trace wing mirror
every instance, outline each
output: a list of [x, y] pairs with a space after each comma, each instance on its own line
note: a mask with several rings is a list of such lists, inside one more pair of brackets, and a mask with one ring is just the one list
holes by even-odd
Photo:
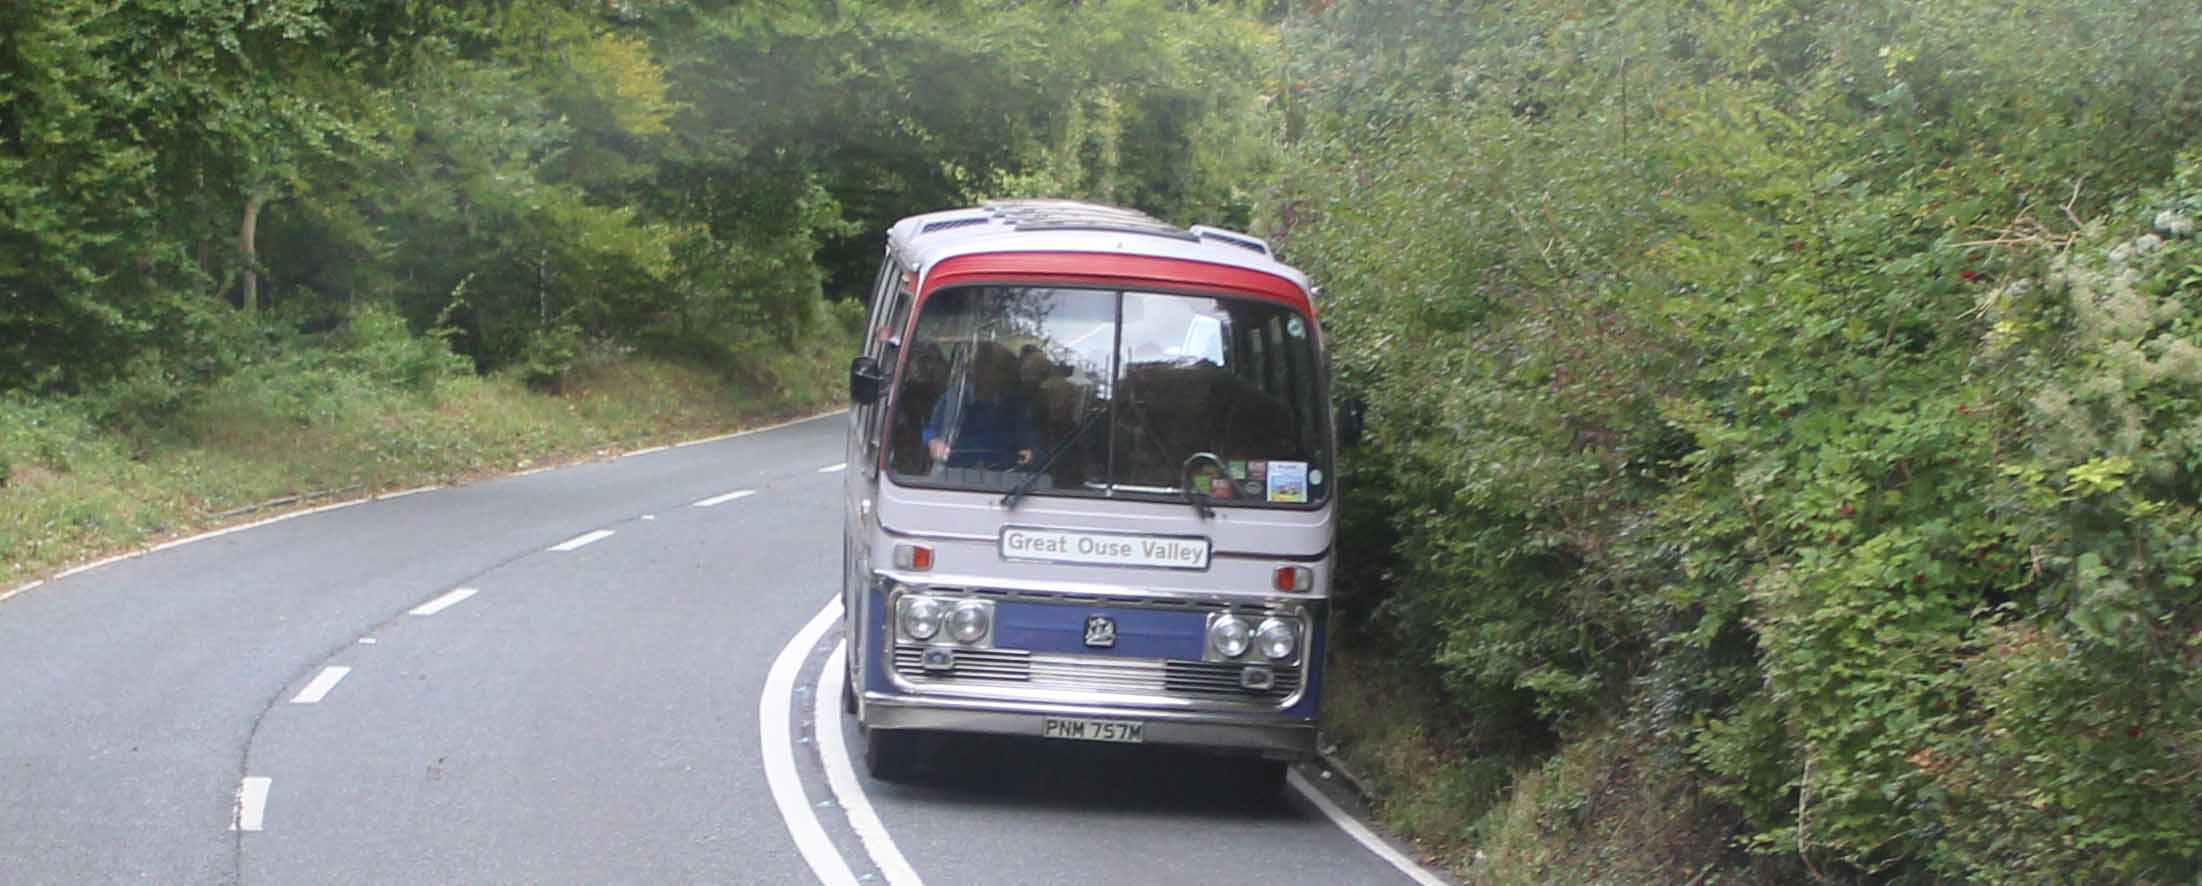
[[1344, 448], [1357, 447], [1361, 442], [1365, 428], [1366, 402], [1357, 397], [1344, 399], [1339, 405], [1336, 418], [1339, 445]]
[[851, 400], [858, 405], [870, 405], [878, 401], [885, 390], [886, 374], [877, 359], [871, 356], [858, 356], [852, 360], [849, 371]]

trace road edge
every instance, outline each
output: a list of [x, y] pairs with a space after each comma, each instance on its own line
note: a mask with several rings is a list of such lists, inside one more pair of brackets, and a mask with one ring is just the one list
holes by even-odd
[[195, 534], [173, 537], [78, 564], [73, 564], [0, 592], [0, 604], [28, 592], [69, 577], [110, 565], [177, 547], [296, 518], [370, 502], [403, 497], [441, 489], [464, 487], [597, 461], [647, 455], [666, 450], [711, 443], [786, 428], [845, 412], [846, 405], [834, 409], [770, 424], [607, 455], [600, 448], [587, 456], [575, 456], [550, 464], [515, 470], [471, 474], [452, 482], [423, 485], [384, 493], [371, 492], [354, 498], [323, 502], [328, 497], [359, 488], [353, 487], [309, 493], [277, 499], [239, 511], [223, 512], [235, 516], [248, 516], [288, 505], [301, 506], [254, 521], [222, 526], [223, 515], [210, 515], [211, 521], [190, 528], [202, 530]]

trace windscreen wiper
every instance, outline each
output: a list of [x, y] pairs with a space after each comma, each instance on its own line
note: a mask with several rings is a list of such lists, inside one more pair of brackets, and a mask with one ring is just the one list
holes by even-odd
[[1108, 406], [1104, 405], [1090, 410], [1080, 420], [1079, 424], [1034, 468], [1032, 472], [1007, 491], [1000, 502], [1013, 511], [1024, 496], [1054, 465], [1098, 420], [1109, 412]]
[[1208, 493], [1197, 490], [1193, 471], [1196, 464], [1205, 461], [1212, 463], [1220, 470], [1228, 471], [1223, 461], [1213, 453], [1205, 452], [1196, 452], [1184, 461], [1181, 468], [1180, 481], [1183, 485], [1184, 496], [1203, 520], [1212, 519], [1215, 513], [1208, 503], [1210, 497]]

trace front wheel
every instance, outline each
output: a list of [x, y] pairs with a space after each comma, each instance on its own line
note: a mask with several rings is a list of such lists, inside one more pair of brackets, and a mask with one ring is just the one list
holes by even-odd
[[916, 768], [919, 735], [907, 731], [872, 728], [865, 730], [865, 764], [868, 774], [875, 779], [887, 782], [906, 782], [911, 780]]

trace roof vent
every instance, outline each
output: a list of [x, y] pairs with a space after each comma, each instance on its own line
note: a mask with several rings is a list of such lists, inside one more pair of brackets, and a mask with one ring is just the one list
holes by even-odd
[[1076, 230], [1133, 233], [1167, 237], [1183, 240], [1197, 239], [1194, 234], [1137, 211], [1080, 202], [1056, 200], [1001, 200], [988, 203], [987, 207], [995, 216], [1019, 231], [1047, 231]]
[[986, 224], [993, 220], [987, 216], [971, 216], [967, 217], [930, 222], [922, 226], [919, 232], [920, 235], [935, 233], [940, 231]]
[[1273, 254], [1267, 242], [1251, 235], [1202, 225], [1196, 225], [1189, 229], [1191, 233], [1204, 240], [1214, 240], [1254, 252], [1270, 258]]

